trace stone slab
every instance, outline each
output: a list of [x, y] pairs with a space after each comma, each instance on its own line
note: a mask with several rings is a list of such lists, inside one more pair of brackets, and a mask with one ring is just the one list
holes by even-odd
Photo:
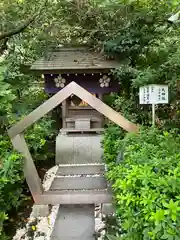
[[102, 163], [102, 159], [103, 149], [101, 148], [101, 144], [102, 136], [100, 135], [79, 134], [65, 135], [59, 134], [56, 139], [56, 163], [57, 165], [62, 164], [76, 164], [97, 163]]
[[56, 219], [53, 231], [51, 236], [51, 240], [95, 240], [94, 236], [95, 230], [94, 210], [94, 206], [93, 204], [89, 204], [87, 205], [60, 205], [59, 211]]
[[105, 172], [105, 168], [104, 164], [94, 164], [96, 165], [88, 164], [82, 164], [80, 165], [59, 165], [59, 167], [56, 175], [58, 176], [63, 175], [72, 175], [85, 174], [89, 175], [94, 174], [103, 174]]
[[89, 177], [79, 176], [81, 177], [63, 177], [55, 178], [50, 188], [52, 190], [66, 190], [64, 189], [70, 190], [87, 189], [103, 189], [107, 188], [107, 184], [104, 177], [105, 176]]

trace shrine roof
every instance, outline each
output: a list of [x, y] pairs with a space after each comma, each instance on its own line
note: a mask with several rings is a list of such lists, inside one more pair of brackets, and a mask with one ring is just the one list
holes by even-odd
[[31, 69], [31, 70], [44, 71], [51, 71], [49, 70], [58, 71], [64, 71], [64, 72], [69, 70], [72, 71], [80, 70], [81, 71], [86, 72], [86, 70], [108, 70], [117, 68], [120, 64], [118, 61], [114, 60], [107, 60], [106, 56], [100, 53], [96, 53], [91, 51], [88, 51], [88, 49], [82, 48], [74, 49], [76, 48], [62, 48], [48, 53], [47, 56], [45, 56], [37, 60], [32, 64]]

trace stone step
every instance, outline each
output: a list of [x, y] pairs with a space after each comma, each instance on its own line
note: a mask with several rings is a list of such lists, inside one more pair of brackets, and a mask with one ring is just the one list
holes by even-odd
[[84, 176], [62, 177], [55, 177], [55, 178], [50, 188], [52, 190], [71, 190], [88, 189], [103, 189], [107, 188], [107, 184], [105, 180], [104, 176], [100, 175], [101, 176], [96, 176], [90, 175], [92, 176]]
[[98, 174], [103, 174], [105, 171], [105, 165], [103, 164], [71, 164], [60, 164], [58, 170], [56, 174], [58, 176], [63, 175], [82, 175], [87, 174], [85, 175]]
[[94, 208], [94, 204], [89, 204], [85, 205], [60, 205], [60, 206], [51, 237], [51, 240], [95, 240], [94, 234], [95, 232]]

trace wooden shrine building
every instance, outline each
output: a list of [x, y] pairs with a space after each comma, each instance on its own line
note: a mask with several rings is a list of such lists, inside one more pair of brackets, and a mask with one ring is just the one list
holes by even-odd
[[[92, 52], [85, 48], [61, 48], [57, 50], [50, 52], [44, 57], [34, 62], [32, 66], [31, 65], [31, 70], [41, 73], [43, 76], [45, 84], [45, 90], [48, 94], [53, 95], [73, 81], [94, 95], [101, 100], [103, 100], [103, 95], [112, 92], [118, 92], [120, 87], [118, 81], [114, 80], [112, 75], [111, 70], [119, 67], [119, 63], [114, 60], [107, 60], [105, 56], [99, 53]], [[94, 131], [103, 129], [103, 124], [104, 118], [98, 111], [94, 109], [84, 101], [73, 95], [61, 103], [62, 111], [61, 115], [62, 119], [62, 127], [61, 131], [67, 132], [71, 132], [78, 131], [78, 129], [83, 129], [88, 131]]]

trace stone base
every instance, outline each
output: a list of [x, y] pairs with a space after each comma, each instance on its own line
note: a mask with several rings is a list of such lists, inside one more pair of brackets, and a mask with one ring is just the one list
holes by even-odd
[[90, 135], [84, 134], [86, 135], [80, 134], [74, 134], [70, 136], [66, 136], [59, 134], [56, 139], [56, 165], [63, 164], [85, 164], [102, 163], [102, 158], [103, 150], [101, 147], [102, 136], [98, 135], [94, 135], [88, 134]]

